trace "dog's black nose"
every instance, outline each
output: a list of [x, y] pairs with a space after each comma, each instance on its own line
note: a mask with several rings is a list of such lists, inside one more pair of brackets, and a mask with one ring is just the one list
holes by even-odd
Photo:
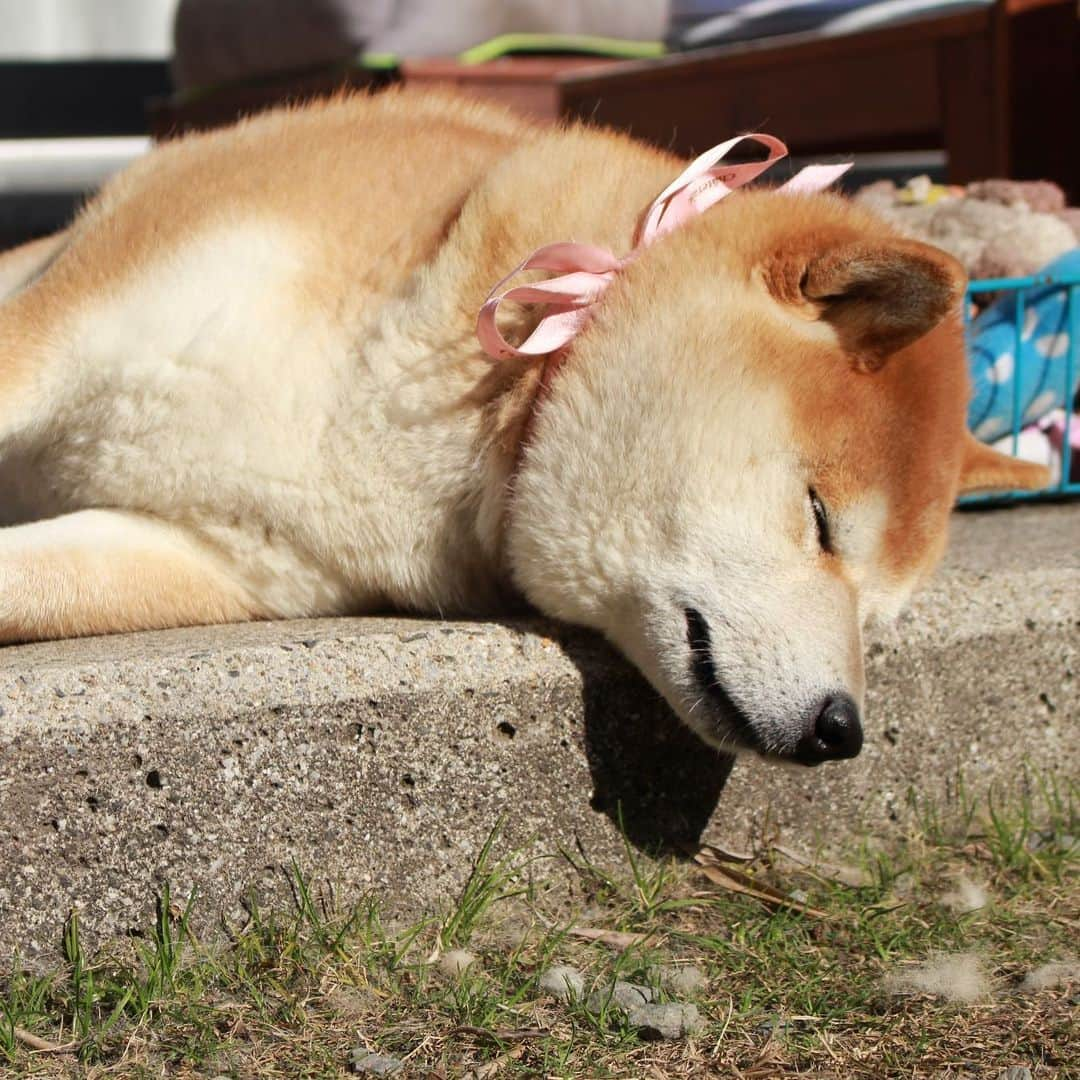
[[856, 703], [846, 694], [836, 694], [826, 699], [814, 722], [812, 730], [800, 741], [796, 755], [798, 760], [806, 764], [816, 764], [829, 760], [852, 758], [859, 753], [864, 740]]

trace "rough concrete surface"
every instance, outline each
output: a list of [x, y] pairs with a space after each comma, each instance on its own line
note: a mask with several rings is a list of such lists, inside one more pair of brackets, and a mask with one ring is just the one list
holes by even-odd
[[[533, 839], [535, 852], [555, 854], [562, 848], [606, 866], [625, 859], [613, 819], [620, 807], [628, 835], [638, 845], [677, 844], [705, 834], [742, 844], [768, 826], [795, 844], [843, 844], [857, 826], [886, 831], [904, 818], [911, 787], [939, 797], [961, 768], [971, 789], [1018, 777], [1024, 764], [1077, 776], [1076, 718], [1080, 713], [1080, 506], [1054, 506], [958, 515], [947, 565], [902, 619], [870, 640], [867, 745], [857, 761], [804, 771], [742, 761], [734, 769], [681, 728], [656, 696], [602, 641], [537, 620], [502, 624], [366, 619], [243, 625], [0, 649], [0, 957], [46, 962], [56, 956], [63, 920], [74, 905], [94, 941], [146, 928], [163, 882], [179, 897], [198, 889], [200, 926], [242, 919], [244, 896], [287, 897], [290, 864], [333, 884], [342, 898], [373, 889], [398, 910], [442, 905], [462, 882], [489, 830], [505, 814], [507, 844]], [[558, 856], [531, 864], [537, 878], [567, 872]]]

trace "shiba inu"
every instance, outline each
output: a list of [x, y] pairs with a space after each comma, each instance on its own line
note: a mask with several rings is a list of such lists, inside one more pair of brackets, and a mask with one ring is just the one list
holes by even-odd
[[[438, 614], [496, 614], [522, 598], [547, 615], [601, 631], [639, 667], [683, 719], [713, 745], [807, 763], [855, 755], [861, 746], [862, 627], [897, 610], [943, 553], [950, 509], [960, 491], [1042, 485], [1043, 470], [993, 454], [964, 431], [968, 386], [958, 309], [965, 281], [949, 255], [901, 237], [838, 195], [742, 191], [671, 230], [614, 272], [556, 366], [515, 353], [494, 361], [476, 339], [476, 316], [493, 286], [531, 249], [564, 238], [626, 252], [648, 205], [685, 163], [624, 136], [581, 127], [550, 129], [454, 98], [402, 92], [283, 110], [161, 147], [110, 182], [65, 232], [8, 253], [0, 262], [0, 446], [5, 526], [0, 532], [0, 640], [7, 642], [222, 622], [397, 610]], [[520, 342], [539, 324], [544, 308], [511, 304], [497, 331]]]

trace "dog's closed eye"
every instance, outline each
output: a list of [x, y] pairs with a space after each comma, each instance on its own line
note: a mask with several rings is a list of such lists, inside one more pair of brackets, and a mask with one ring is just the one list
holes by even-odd
[[810, 487], [807, 491], [816, 526], [820, 549], [825, 553], [829, 554], [833, 553], [832, 537], [828, 515], [825, 506], [814, 488]]

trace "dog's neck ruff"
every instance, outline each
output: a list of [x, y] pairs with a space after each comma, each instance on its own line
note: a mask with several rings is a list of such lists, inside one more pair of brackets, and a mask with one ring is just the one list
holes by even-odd
[[[495, 360], [525, 357], [549, 357], [565, 347], [586, 325], [593, 307], [620, 272], [633, 262], [652, 242], [708, 209], [739, 187], [753, 180], [787, 155], [787, 148], [780, 140], [765, 134], [746, 134], [717, 145], [694, 160], [646, 209], [630, 252], [621, 258], [603, 247], [572, 242], [551, 243], [538, 248], [494, 287], [479, 313], [475, 332], [485, 352]], [[497, 307], [505, 300], [546, 305], [548, 309], [528, 338], [517, 347], [510, 344], [496, 326]], [[791, 194], [822, 192], [851, 167], [851, 163], [832, 165], [812, 165], [804, 168], [776, 190]], [[764, 161], [724, 165], [720, 163], [734, 147], [751, 139], [768, 148], [769, 155]], [[500, 292], [505, 284], [524, 270], [558, 271], [559, 276]], [[545, 370], [544, 388], [550, 378]]]
[[[484, 351], [493, 359], [539, 358], [542, 365], [538, 386], [518, 441], [508, 485], [507, 512], [524, 451], [531, 438], [539, 407], [550, 392], [551, 381], [565, 355], [565, 348], [587, 323], [592, 308], [619, 273], [629, 266], [650, 243], [705, 211], [739, 187], [755, 179], [787, 155], [787, 148], [780, 140], [765, 134], [746, 134], [721, 143], [698, 157], [647, 206], [630, 252], [621, 258], [607, 249], [589, 244], [562, 241], [540, 247], [495, 285], [479, 313], [475, 332]], [[510, 344], [496, 326], [498, 305], [506, 300], [547, 306], [547, 310], [532, 333], [518, 347]], [[851, 167], [851, 163], [806, 166], [776, 190], [787, 194], [816, 193], [826, 189]], [[734, 147], [749, 140], [762, 144], [770, 153], [764, 161], [723, 165], [722, 161]], [[507, 282], [525, 270], [556, 271], [560, 276], [499, 292]]]

